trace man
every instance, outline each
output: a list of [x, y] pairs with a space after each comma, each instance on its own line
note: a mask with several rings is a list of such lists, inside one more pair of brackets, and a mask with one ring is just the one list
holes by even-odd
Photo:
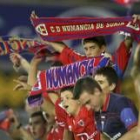
[[110, 93], [106, 94], [108, 96], [104, 96], [104, 94], [99, 84], [94, 80], [90, 77], [86, 77], [78, 80], [75, 86], [74, 91], [74, 99], [79, 99], [82, 103], [84, 105], [88, 108], [92, 108], [95, 112], [95, 117], [97, 125], [97, 127], [103, 134], [107, 136], [111, 139], [116, 140], [116, 139], [123, 140], [132, 140], [134, 137], [136, 129], [136, 127], [138, 119], [138, 113], [135, 107], [131, 101], [127, 98], [121, 95], [113, 94], [114, 93], [108, 94]]
[[41, 111], [39, 112], [35, 112], [30, 116], [29, 123], [29, 128], [32, 135], [36, 140], [45, 140], [46, 138], [46, 133], [47, 123]]
[[[28, 140], [46, 140], [47, 134], [47, 123], [41, 111], [36, 112], [32, 113], [29, 119], [29, 126], [26, 128], [23, 127], [15, 114], [12, 114], [10, 117], [11, 122], [12, 120], [13, 126], [14, 126], [12, 131], [14, 132], [10, 133], [12, 132], [9, 132], [11, 137], [14, 139], [21, 138], [19, 139]], [[16, 134], [16, 136], [12, 135], [15, 134]]]
[[99, 140], [100, 138], [100, 134], [97, 130], [95, 124], [95, 117], [94, 119], [92, 110], [89, 110], [80, 103], [79, 100], [75, 100], [71, 98], [73, 98], [73, 87], [65, 87], [67, 88], [63, 88], [60, 92], [61, 96], [62, 105], [64, 109], [63, 110], [67, 112], [67, 114], [64, 119], [59, 115], [58, 117], [66, 124], [65, 127], [64, 134], [64, 139], [69, 140], [73, 140], [72, 134], [74, 134], [74, 139], [77, 140], [83, 140], [92, 139]]
[[115, 70], [111, 67], [107, 66], [109, 67], [104, 67], [100, 68], [97, 70], [96, 71], [93, 75], [94, 79], [97, 81], [101, 88], [103, 93], [104, 93], [104, 95], [105, 97], [107, 93], [108, 95], [108, 93], [116, 91], [116, 87], [118, 83], [119, 79], [117, 74]]

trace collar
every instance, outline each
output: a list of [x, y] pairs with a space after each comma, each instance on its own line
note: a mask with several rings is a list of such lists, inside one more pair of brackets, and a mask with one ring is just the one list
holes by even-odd
[[102, 108], [102, 111], [106, 111], [108, 107], [110, 100], [110, 94], [108, 94], [106, 98], [105, 102]]

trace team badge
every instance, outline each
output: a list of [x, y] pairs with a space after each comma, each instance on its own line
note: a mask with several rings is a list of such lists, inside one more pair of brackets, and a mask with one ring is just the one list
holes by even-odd
[[45, 24], [40, 24], [35, 27], [37, 28], [35, 28], [38, 33], [44, 36], [47, 36], [48, 34]]
[[81, 126], [84, 126], [85, 124], [83, 120], [81, 120], [77, 123]]

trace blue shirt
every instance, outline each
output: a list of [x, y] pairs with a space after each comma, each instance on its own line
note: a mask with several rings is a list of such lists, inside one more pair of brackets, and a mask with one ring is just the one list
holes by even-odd
[[130, 99], [127, 98], [121, 95], [115, 94], [111, 93], [113, 94], [109, 94], [104, 105], [102, 109], [103, 110], [99, 112], [95, 112], [95, 117], [97, 125], [97, 128], [103, 133], [114, 140], [118, 139], [119, 138], [130, 129], [134, 126], [137, 125], [138, 119], [138, 112], [136, 108]]

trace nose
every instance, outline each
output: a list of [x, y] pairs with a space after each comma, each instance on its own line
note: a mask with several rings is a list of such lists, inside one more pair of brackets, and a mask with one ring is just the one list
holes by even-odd
[[91, 52], [89, 48], [86, 52], [86, 56], [89, 57], [91, 57], [92, 52]]

